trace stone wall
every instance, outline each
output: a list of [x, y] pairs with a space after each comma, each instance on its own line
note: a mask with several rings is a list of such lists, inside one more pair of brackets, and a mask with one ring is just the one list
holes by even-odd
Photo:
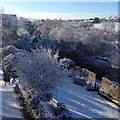
[[7, 42], [11, 41], [12, 40], [17, 40], [17, 25], [18, 27], [17, 16], [16, 15], [12, 15], [2, 14], [2, 41], [6, 43]]
[[118, 101], [120, 101], [120, 85], [117, 83], [113, 83], [110, 87], [110, 96], [114, 99]]
[[[119, 84], [108, 79], [109, 78], [102, 77], [101, 85], [99, 84], [98, 88], [99, 92], [101, 92], [108, 96], [117, 101], [120, 101], [120, 86]], [[74, 71], [73, 74], [74, 77], [80, 79], [80, 80], [75, 79], [74, 83], [80, 84], [82, 82], [83, 84], [82, 78], [86, 78], [84, 79], [88, 81], [88, 87], [89, 89], [89, 84], [93, 85], [92, 86], [92, 89], [96, 89], [96, 85], [97, 83], [96, 78], [96, 74], [92, 72], [87, 69], [81, 68], [77, 66], [76, 66]]]
[[110, 87], [112, 84], [112, 82], [108, 79], [104, 77], [102, 77], [102, 83], [99, 90], [100, 91], [108, 95], [110, 94]]
[[90, 84], [91, 82], [93, 86], [94, 87], [95, 87], [96, 79], [96, 74], [92, 72], [89, 72], [88, 76]]
[[75, 67], [73, 75], [74, 77], [79, 78], [81, 77], [82, 70], [83, 69], [78, 66], [75, 66]]
[[95, 87], [96, 79], [96, 74], [86, 69], [82, 69], [82, 73], [84, 77], [88, 79], [88, 82], [92, 84], [93, 86], [94, 87]]
[[118, 83], [110, 81], [110, 80], [104, 77], [102, 77], [102, 83], [100, 87], [99, 91], [102, 92], [107, 95], [118, 101], [120, 101], [120, 85]]

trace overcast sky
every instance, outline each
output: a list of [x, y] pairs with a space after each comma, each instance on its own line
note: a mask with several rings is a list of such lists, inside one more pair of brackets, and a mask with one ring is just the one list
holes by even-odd
[[[34, 18], [39, 19], [47, 19], [45, 18], [54, 19], [77, 19], [82, 18], [99, 17], [106, 17], [113, 16], [113, 17], [118, 15], [118, 4], [116, 1], [118, 0], [105, 0], [109, 2], [101, 2], [70, 2], [71, 1], [73, 0], [65, 0], [62, 2], [58, 2], [58, 0], [53, 0], [56, 2], [41, 2], [42, 0], [34, 0], [34, 2], [31, 0], [3, 0], [2, 5], [4, 9], [4, 12], [7, 13], [13, 14], [17, 14], [17, 16]], [[80, 0], [75, 0], [78, 1], [82, 1]], [[48, 0], [46, 1], [50, 1], [52, 0]], [[94, 1], [96, 0], [92, 0], [90, 1]], [[70, 1], [69, 2], [65, 2], [66, 1], [68, 1]], [[100, 0], [102, 1], [104, 0]], [[47, 0], [44, 0], [45, 1]]]

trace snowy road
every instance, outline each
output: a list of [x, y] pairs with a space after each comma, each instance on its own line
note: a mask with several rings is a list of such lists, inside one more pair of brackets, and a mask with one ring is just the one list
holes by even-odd
[[73, 84], [71, 79], [70, 79], [66, 81], [60, 90], [54, 97], [57, 101], [60, 101], [64, 103], [64, 105], [68, 108], [71, 113], [74, 119], [75, 118], [118, 118], [118, 106], [117, 106], [111, 102], [110, 102], [97, 94], [97, 92], [93, 91], [91, 92], [86, 90], [85, 87], [82, 87], [75, 84]]
[[0, 64], [0, 100], [1, 98], [0, 103], [0, 118], [23, 118], [22, 116], [22, 112], [20, 111], [21, 107], [19, 106], [19, 102], [17, 100], [16, 93], [15, 95], [14, 90], [12, 86], [5, 86], [3, 79], [3, 72], [1, 68], [1, 62]]

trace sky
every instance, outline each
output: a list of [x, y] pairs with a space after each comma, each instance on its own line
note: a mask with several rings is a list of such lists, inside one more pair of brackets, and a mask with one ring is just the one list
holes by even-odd
[[[25, 1], [21, 0], [3, 0], [2, 4], [4, 11], [4, 13], [15, 14], [20, 17], [34, 18], [39, 19], [47, 19], [45, 18], [54, 19], [78, 19], [96, 17], [101, 17], [118, 16], [118, 4], [117, 0], [113, 1], [109, 0], [109, 2], [106, 0], [106, 2], [102, 0], [101, 1], [103, 2], [85, 2], [78, 0], [75, 1], [77, 2], [72, 2], [72, 0], [64, 0], [64, 2], [56, 1], [58, 0], [54, 1], [47, 0], [47, 2], [39, 1], [41, 0], [36, 0], [32, 1], [32, 0], [28, 2], [28, 0]], [[96, 0], [92, 0], [94, 1]]]

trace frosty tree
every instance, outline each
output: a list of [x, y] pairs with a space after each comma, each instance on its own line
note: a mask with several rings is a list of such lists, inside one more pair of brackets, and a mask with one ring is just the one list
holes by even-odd
[[32, 89], [30, 90], [34, 89], [38, 92], [45, 94], [44, 93], [52, 94], [52, 90], [54, 89], [56, 90], [58, 85], [62, 80], [64, 78], [60, 76], [63, 76], [61, 72], [57, 66], [58, 66], [57, 62], [51, 56], [48, 52], [46, 52], [43, 50], [37, 49], [37, 50], [30, 52], [30, 53], [26, 51], [23, 53], [18, 53], [18, 54], [16, 58], [16, 65], [14, 67], [14, 71], [15, 69], [16, 73], [19, 77], [19, 78], [23, 84], [23, 87], [26, 83], [26, 86], [24, 87], [28, 87]]

